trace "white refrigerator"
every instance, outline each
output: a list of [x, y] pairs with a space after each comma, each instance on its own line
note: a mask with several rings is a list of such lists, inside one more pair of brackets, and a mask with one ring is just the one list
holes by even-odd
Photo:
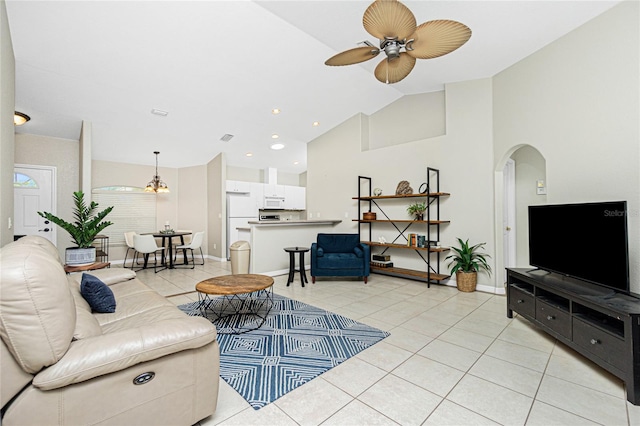
[[227, 259], [231, 258], [229, 249], [230, 245], [239, 240], [237, 227], [248, 227], [248, 221], [258, 221], [258, 205], [256, 197], [248, 193], [227, 193]]

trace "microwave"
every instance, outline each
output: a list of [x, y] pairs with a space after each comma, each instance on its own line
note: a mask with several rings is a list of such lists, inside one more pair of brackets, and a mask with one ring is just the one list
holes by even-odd
[[284, 209], [284, 201], [285, 201], [284, 197], [265, 196], [264, 198], [263, 209]]

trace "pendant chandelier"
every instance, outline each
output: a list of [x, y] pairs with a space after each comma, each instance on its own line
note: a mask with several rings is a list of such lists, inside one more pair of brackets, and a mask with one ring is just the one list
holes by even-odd
[[153, 151], [156, 156], [156, 165], [155, 174], [152, 180], [146, 185], [145, 192], [165, 193], [169, 193], [169, 190], [166, 184], [161, 179], [158, 173], [158, 157], [159, 151]]

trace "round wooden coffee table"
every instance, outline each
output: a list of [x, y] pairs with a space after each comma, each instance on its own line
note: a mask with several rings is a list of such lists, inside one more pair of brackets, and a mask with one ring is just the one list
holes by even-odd
[[251, 274], [237, 274], [214, 277], [195, 284], [199, 299], [199, 306], [202, 316], [208, 318], [216, 325], [219, 334], [240, 334], [260, 328], [264, 323], [273, 305], [273, 278], [265, 275]]

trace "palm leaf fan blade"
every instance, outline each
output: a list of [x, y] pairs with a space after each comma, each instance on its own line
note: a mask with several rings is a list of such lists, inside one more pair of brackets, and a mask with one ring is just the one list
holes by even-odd
[[410, 9], [398, 1], [394, 0], [378, 0], [371, 4], [366, 10], [363, 17], [363, 26], [368, 33], [380, 40], [387, 38], [402, 40], [407, 38], [416, 30], [416, 19]]
[[471, 30], [465, 25], [459, 22], [450, 20], [435, 20], [422, 23], [411, 36], [414, 40], [409, 47], [413, 50], [408, 49], [407, 53], [413, 57], [420, 59], [430, 59], [442, 56], [452, 52], [460, 47], [470, 39], [471, 35]]
[[374, 72], [375, 77], [380, 81], [387, 84], [397, 83], [403, 79], [411, 72], [415, 65], [416, 59], [410, 56], [406, 52], [402, 52], [398, 58], [394, 60], [385, 59], [379, 63]]
[[347, 50], [337, 54], [325, 61], [325, 65], [332, 66], [341, 66], [354, 64], [363, 62], [373, 58], [379, 54], [380, 50], [374, 47], [365, 46]]

